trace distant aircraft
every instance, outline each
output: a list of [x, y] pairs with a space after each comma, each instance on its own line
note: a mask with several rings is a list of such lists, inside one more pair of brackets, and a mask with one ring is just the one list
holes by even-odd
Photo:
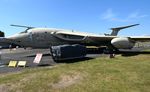
[[112, 29], [112, 33], [110, 34], [98, 35], [87, 33], [78, 32], [70, 30], [59, 29], [49, 28], [39, 28], [24, 26], [16, 25], [12, 25], [10, 26], [21, 27], [27, 28], [26, 30], [17, 34], [13, 35], [9, 37], [1, 37], [0, 40], [0, 45], [7, 45], [20, 46], [24, 48], [30, 47], [35, 48], [50, 48], [51, 46], [55, 46], [68, 44], [72, 45], [73, 44], [78, 44], [86, 46], [95, 46], [99, 47], [102, 46], [106, 46], [109, 51], [116, 51], [120, 49], [129, 49], [133, 48], [136, 42], [139, 41], [150, 41], [150, 36], [132, 37], [123, 37], [117, 36], [118, 32], [123, 29], [139, 25], [140, 24], [133, 24], [135, 25], [123, 26], [124, 27], [110, 28]]

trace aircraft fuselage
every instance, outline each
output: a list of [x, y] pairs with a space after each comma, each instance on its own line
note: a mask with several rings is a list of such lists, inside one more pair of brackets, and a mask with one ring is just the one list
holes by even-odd
[[13, 43], [16, 43], [14, 44], [19, 45], [25, 47], [42, 48], [50, 48], [48, 47], [53, 46], [67, 44], [77, 44], [90, 45], [94, 45], [102, 43], [104, 44], [104, 42], [102, 41], [99, 43], [94, 43], [96, 42], [88, 39], [87, 41], [86, 38], [87, 36], [91, 34], [83, 33], [76, 32], [70, 31], [68, 31], [56, 29], [40, 28], [33, 28], [35, 29], [30, 29], [26, 31], [20, 33], [9, 37], [6, 39], [11, 39]]

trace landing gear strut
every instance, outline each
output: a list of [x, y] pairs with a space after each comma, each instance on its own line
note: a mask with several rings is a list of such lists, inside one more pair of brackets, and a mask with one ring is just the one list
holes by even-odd
[[115, 57], [115, 53], [120, 50], [116, 49], [111, 49], [107, 48], [104, 50], [104, 54], [109, 54], [109, 58], [114, 58]]

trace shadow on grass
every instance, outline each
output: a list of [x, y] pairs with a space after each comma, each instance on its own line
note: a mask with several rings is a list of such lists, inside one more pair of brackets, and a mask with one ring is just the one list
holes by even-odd
[[131, 56], [135, 56], [141, 54], [150, 54], [150, 52], [148, 51], [122, 51], [115, 53], [117, 54], [121, 54], [121, 55], [126, 57]]

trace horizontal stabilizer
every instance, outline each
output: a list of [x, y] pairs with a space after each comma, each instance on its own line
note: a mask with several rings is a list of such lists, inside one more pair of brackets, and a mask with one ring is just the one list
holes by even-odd
[[111, 28], [112, 32], [110, 35], [111, 36], [116, 36], [120, 30], [131, 27], [139, 25], [140, 24], [135, 24], [133, 25], [125, 26], [113, 28]]
[[120, 30], [131, 27], [139, 25], [140, 24], [135, 24], [133, 25], [125, 26], [121, 27], [111, 28], [111, 30]]
[[24, 26], [20, 25], [16, 25], [13, 24], [9, 26], [21, 27], [29, 29], [35, 28], [36, 27]]

